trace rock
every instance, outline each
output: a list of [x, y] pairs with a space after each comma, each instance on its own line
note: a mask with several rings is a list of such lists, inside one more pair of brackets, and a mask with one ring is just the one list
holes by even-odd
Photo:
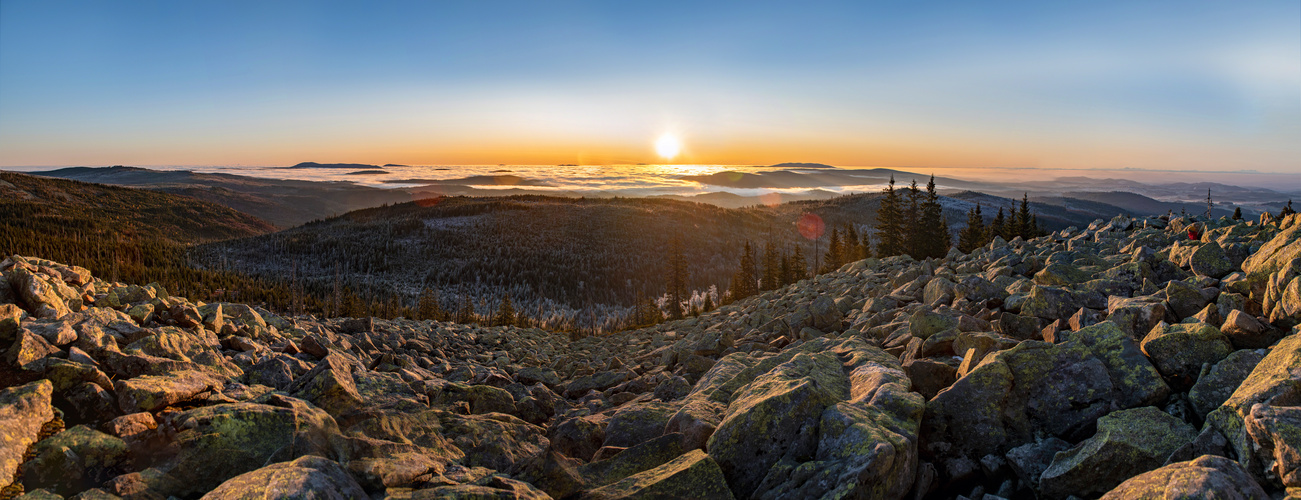
[[909, 327], [911, 335], [916, 338], [924, 340], [937, 333], [956, 328], [958, 324], [958, 319], [952, 316], [935, 313], [925, 307], [917, 310], [909, 319]]
[[1188, 394], [1189, 400], [1198, 416], [1203, 419], [1210, 413], [1225, 402], [1251, 373], [1264, 357], [1264, 352], [1252, 350], [1239, 350], [1230, 354], [1200, 375]]
[[22, 466], [24, 483], [35, 487], [48, 488], [60, 494], [73, 494], [102, 483], [106, 480], [120, 474], [128, 458], [128, 446], [123, 440], [94, 430], [81, 424], [56, 434], [36, 444], [33, 448], [34, 458]]
[[1144, 407], [1114, 412], [1097, 420], [1097, 434], [1070, 449], [1059, 453], [1040, 478], [1041, 494], [1051, 498], [1063, 498], [1069, 495], [1085, 495], [1105, 492], [1119, 485], [1136, 472], [1145, 472], [1161, 466], [1169, 455], [1182, 446], [1192, 441], [1197, 434], [1192, 426], [1153, 407]]
[[1166, 309], [1162, 302], [1149, 296], [1126, 298], [1113, 296], [1108, 299], [1108, 314], [1106, 319], [1113, 322], [1132, 337], [1138, 339], [1145, 335], [1165, 317]]
[[691, 390], [692, 386], [686, 379], [680, 376], [675, 376], [666, 379], [657, 386], [654, 391], [654, 396], [661, 401], [669, 402], [678, 400], [687, 395]]
[[264, 464], [292, 460], [303, 455], [314, 455], [327, 458], [338, 457], [336, 442], [340, 434], [337, 424], [326, 412], [298, 399], [273, 394], [253, 402], [204, 406], [176, 414], [171, 421], [177, 430], [174, 441], [178, 453], [172, 466], [153, 488], [163, 495], [185, 496], [212, 490], [229, 478], [257, 469]]
[[1081, 307], [1075, 296], [1070, 290], [1058, 287], [1044, 286], [1034, 286], [1030, 292], [1021, 308], [1021, 314], [1040, 318], [1050, 321], [1059, 319], [1066, 320], [1077, 310]]
[[5, 436], [0, 441], [0, 484], [7, 485], [11, 484], [29, 446], [37, 442], [44, 425], [54, 419], [54, 410], [51, 404], [53, 388], [49, 381], [41, 380], [27, 384], [0, 390], [0, 435]]
[[998, 321], [998, 332], [1013, 339], [1032, 340], [1036, 340], [1040, 338], [1040, 334], [1042, 327], [1042, 319], [1031, 316], [1024, 316], [1005, 312], [1000, 315]]
[[45, 362], [44, 377], [52, 382], [56, 393], [63, 393], [84, 382], [91, 382], [107, 390], [111, 390], [115, 387], [108, 376], [92, 365], [58, 358], [47, 358]]
[[947, 364], [924, 358], [911, 361], [902, 366], [912, 383], [914, 389], [926, 399], [931, 399], [940, 391], [950, 386], [956, 379], [956, 369]]
[[529, 366], [521, 369], [515, 375], [515, 379], [520, 383], [526, 385], [532, 385], [538, 383], [542, 383], [550, 387], [556, 387], [560, 385], [561, 381], [554, 370], [549, 368]]
[[710, 456], [699, 450], [692, 450], [678, 458], [655, 468], [635, 474], [615, 483], [590, 491], [587, 498], [605, 500], [655, 498], [693, 498], [705, 500], [723, 500], [735, 498], [727, 487], [725, 479], [719, 466]]
[[[0, 345], [7, 345], [13, 341], [22, 321], [27, 318], [27, 313], [15, 304], [6, 304], [0, 303]], [[5, 284], [1, 281], [0, 286]]]
[[1081, 284], [1092, 279], [1092, 274], [1081, 270], [1071, 264], [1055, 263], [1047, 266], [1034, 275], [1033, 280], [1036, 284], [1050, 286], [1055, 286], [1064, 287]]
[[625, 449], [603, 460], [597, 460], [579, 467], [577, 471], [587, 485], [591, 487], [601, 486], [619, 481], [631, 475], [648, 470], [668, 462], [686, 452], [681, 446], [682, 436], [668, 434]]
[[829, 297], [823, 295], [817, 297], [809, 304], [808, 308], [811, 318], [813, 327], [823, 332], [842, 331], [841, 325], [844, 315]]
[[78, 336], [67, 322], [59, 320], [40, 320], [38, 319], [24, 323], [21, 328], [43, 338], [52, 345], [59, 346], [65, 346], [75, 341]]
[[1154, 327], [1142, 340], [1140, 347], [1161, 373], [1172, 380], [1180, 381], [1179, 386], [1190, 387], [1201, 371], [1202, 364], [1216, 364], [1234, 350], [1228, 339], [1216, 327], [1203, 323], [1183, 323], [1170, 325], [1163, 322]]
[[52, 280], [40, 274], [33, 272], [25, 266], [15, 265], [9, 273], [9, 280], [23, 303], [27, 305], [29, 310], [34, 317], [45, 319], [57, 319], [71, 312], [75, 309], [80, 309], [80, 299], [76, 298], [74, 304], [69, 304], [64, 300], [71, 296], [80, 297], [60, 281]]
[[471, 414], [500, 413], [515, 413], [515, 404], [513, 396], [507, 391], [499, 388], [486, 385], [467, 385], [455, 383], [446, 383], [438, 394], [430, 394], [431, 404], [442, 405], [449, 405], [458, 401], [468, 402]]
[[1179, 320], [1194, 315], [1209, 303], [1208, 299], [1202, 295], [1200, 288], [1182, 281], [1170, 281], [1165, 288], [1166, 301], [1171, 310]]
[[1252, 316], [1238, 309], [1232, 309], [1224, 320], [1221, 329], [1236, 349], [1248, 349], [1268, 347], [1283, 337], [1283, 332], [1275, 330]]
[[543, 429], [507, 414], [491, 413], [480, 415], [459, 415], [444, 413], [443, 418], [444, 433], [456, 447], [465, 453], [464, 463], [471, 466], [480, 466], [498, 470], [512, 470], [517, 464], [525, 462], [544, 453], [550, 444]]
[[1170, 389], [1162, 379], [1157, 370], [1144, 355], [1139, 344], [1116, 324], [1108, 320], [1095, 325], [1084, 328], [1072, 334], [1072, 340], [1081, 344], [1101, 360], [1106, 367], [1113, 384], [1118, 389], [1117, 400], [1121, 408], [1129, 408], [1159, 404], [1169, 395]]
[[293, 382], [287, 392], [297, 398], [304, 399], [325, 410], [333, 416], [340, 416], [355, 409], [362, 407], [365, 403], [358, 391], [353, 375], [353, 366], [339, 354], [330, 354], [317, 363], [311, 370]]
[[682, 406], [669, 420], [665, 427], [664, 433], [680, 433], [683, 438], [683, 449], [703, 449], [721, 421], [726, 408], [722, 403], [701, 398], [687, 400]]
[[679, 410], [679, 405], [660, 402], [646, 402], [629, 404], [620, 409], [611, 416], [605, 429], [605, 439], [602, 446], [629, 447], [662, 435], [669, 420]]
[[1103, 500], [1120, 500], [1136, 498], [1170, 499], [1195, 498], [1212, 498], [1228, 500], [1263, 500], [1271, 498], [1241, 465], [1231, 460], [1216, 456], [1203, 456], [1191, 461], [1175, 463], [1132, 477], [1105, 494]]
[[1211, 242], [1202, 245], [1192, 254], [1190, 265], [1191, 270], [1199, 276], [1204, 276], [1219, 279], [1234, 271], [1235, 266], [1218, 242]]
[[564, 397], [572, 399], [576, 399], [585, 395], [592, 390], [603, 391], [631, 379], [638, 378], [636, 373], [626, 369], [612, 371], [605, 371], [579, 378], [571, 382], [564, 391]]
[[34, 334], [27, 330], [21, 330], [14, 341], [9, 347], [4, 356], [4, 361], [7, 365], [24, 370], [30, 370], [34, 371], [42, 369], [39, 362], [49, 355], [60, 352], [58, 348], [52, 345], [42, 337]]
[[153, 412], [177, 403], [189, 400], [202, 393], [221, 388], [223, 384], [209, 375], [195, 371], [181, 371], [169, 375], [159, 376], [146, 375], [135, 378], [117, 381], [115, 387], [118, 397], [119, 408], [125, 413], [146, 412]]
[[251, 498], [283, 498], [346, 499], [368, 498], [365, 492], [339, 463], [317, 456], [304, 456], [291, 461], [272, 464], [228, 479], [212, 491], [203, 496], [201, 500], [241, 500]]
[[1049, 437], [1042, 440], [1022, 445], [1008, 451], [1005, 455], [1007, 462], [1019, 479], [1030, 485], [1033, 489], [1038, 489], [1039, 481], [1042, 474], [1051, 464], [1055, 455], [1072, 447], [1070, 443], [1054, 437]]
[[561, 422], [555, 426], [549, 434], [549, 438], [553, 449], [569, 457], [576, 458], [586, 461], [591, 460], [596, 451], [600, 449], [605, 439], [604, 427], [603, 422], [594, 417], [574, 417]]
[[529, 484], [497, 474], [493, 474], [468, 483], [440, 486], [412, 491], [410, 500], [482, 499], [525, 500], [546, 500], [551, 497]]
[[848, 397], [849, 386], [838, 360], [826, 353], [811, 355], [802, 353], [759, 377], [739, 391], [727, 410], [726, 415], [708, 441], [709, 454], [717, 461], [734, 494], [747, 498], [754, 492], [771, 466], [788, 453], [797, 456], [812, 455], [816, 441], [803, 439], [817, 424], [824, 408]]

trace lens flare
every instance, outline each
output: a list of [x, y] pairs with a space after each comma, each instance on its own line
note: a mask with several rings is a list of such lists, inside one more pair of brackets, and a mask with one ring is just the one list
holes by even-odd
[[821, 237], [825, 230], [825, 224], [821, 217], [812, 213], [804, 213], [797, 223], [798, 230], [803, 237], [810, 240], [815, 240]]
[[655, 142], [655, 149], [660, 156], [667, 160], [671, 160], [678, 155], [681, 149], [681, 142], [677, 137], [671, 134], [664, 134]]

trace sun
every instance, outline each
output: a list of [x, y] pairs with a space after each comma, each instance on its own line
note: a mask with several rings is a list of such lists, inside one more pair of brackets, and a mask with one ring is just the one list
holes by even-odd
[[670, 133], [666, 133], [657, 139], [655, 143], [655, 149], [660, 156], [667, 160], [671, 160], [677, 156], [681, 149], [681, 142], [677, 137]]

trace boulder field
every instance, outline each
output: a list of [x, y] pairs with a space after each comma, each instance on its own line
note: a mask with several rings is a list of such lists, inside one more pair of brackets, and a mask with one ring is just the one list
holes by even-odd
[[[1301, 216], [1250, 221], [1118, 217], [1027, 241], [998, 239], [968, 254], [952, 251], [944, 259], [869, 259], [684, 320], [577, 340], [558, 332], [398, 319], [288, 317], [246, 304], [190, 302], [157, 285], [109, 283], [78, 267], [30, 257], [9, 256], [0, 267], [0, 499], [486, 498], [625, 499], [863, 498], [867, 499], [1274, 498], [1301, 493]], [[1187, 239], [1188, 223], [1204, 226], [1201, 240]]]

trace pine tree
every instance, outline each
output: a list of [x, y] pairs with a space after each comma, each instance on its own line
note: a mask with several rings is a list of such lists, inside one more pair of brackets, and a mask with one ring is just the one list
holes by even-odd
[[985, 244], [986, 231], [981, 212], [981, 208], [978, 203], [975, 207], [969, 210], [965, 228], [960, 231], [959, 238], [958, 249], [964, 253], [969, 253]]
[[1232, 217], [1235, 220], [1243, 220], [1242, 212], [1240, 207], [1235, 207], [1235, 210]]
[[780, 286], [780, 259], [774, 244], [771, 238], [765, 244], [763, 259], [763, 268], [760, 289], [764, 291], [776, 289]]
[[702, 312], [707, 312], [714, 309], [714, 305], [711, 293], [706, 293], [703, 300], [703, 304], [701, 308]]
[[1292, 206], [1292, 201], [1290, 198], [1287, 203], [1280, 211], [1278, 215], [1279, 219], [1296, 213]]
[[877, 223], [878, 237], [876, 254], [882, 258], [903, 254], [903, 228], [901, 200], [898, 191], [894, 189], [895, 181], [892, 174], [888, 185], [883, 192], [883, 196], [881, 200], [877, 215]]
[[793, 276], [793, 272], [791, 266], [791, 260], [789, 255], [783, 254], [780, 258], [779, 283], [778, 284], [779, 288], [787, 286], [794, 283]]
[[688, 298], [687, 291], [687, 263], [683, 251], [680, 237], [675, 236], [670, 242], [668, 273], [667, 294], [670, 302], [669, 307], [669, 315], [671, 319], [682, 319], [682, 304]]
[[917, 244], [915, 258], [921, 259], [930, 258], [942, 258], [947, 253], [950, 243], [947, 225], [942, 212], [942, 205], [939, 203], [934, 181], [933, 174], [927, 185], [925, 198], [921, 205], [920, 212], [920, 219], [917, 223], [919, 230], [915, 232]]
[[456, 314], [456, 322], [458, 323], [467, 324], [475, 321], [476, 314], [472, 300], [468, 294], [462, 296], [461, 304]]
[[1013, 225], [1013, 237], [1019, 236], [1026, 240], [1033, 238], [1036, 229], [1033, 225], [1028, 205], [1028, 193], [1023, 193], [1023, 199], [1018, 210], [1015, 215]]
[[437, 299], [429, 288], [425, 287], [418, 299], [416, 315], [417, 319], [426, 320], [442, 320], [442, 311]]
[[731, 295], [733, 300], [740, 300], [757, 294], [757, 281], [755, 257], [750, 243], [746, 240], [740, 263], [740, 268], [738, 272], [735, 276], [731, 288]]
[[842, 245], [839, 230], [834, 227], [831, 233], [827, 251], [822, 268], [819, 272], [830, 272], [836, 270], [843, 264]]
[[859, 247], [859, 236], [853, 224], [846, 225], [845, 235], [842, 241], [842, 256], [846, 262], [854, 262], [864, 258]]
[[[908, 201], [902, 218], [904, 227], [917, 228], [921, 218], [920, 201], [921, 195], [915, 177], [907, 191]], [[904, 252], [915, 258], [922, 258], [924, 243], [924, 231], [914, 230], [907, 231], [903, 239], [904, 243]]]
[[501, 301], [496, 315], [493, 321], [493, 326], [514, 326], [516, 323], [516, 313], [509, 295], [505, 295]]
[[863, 259], [873, 257], [871, 241], [869, 236], [865, 230], [862, 236], [859, 245], [859, 253]]
[[791, 256], [789, 265], [791, 274], [790, 283], [795, 283], [808, 277], [808, 263], [801, 246], [796, 245]]
[[1007, 222], [1005, 218], [1004, 212], [1001, 206], [995, 217], [991, 223], [988, 230], [988, 235], [986, 239], [992, 241], [996, 236], [1001, 237], [1006, 240], [1007, 230]]

